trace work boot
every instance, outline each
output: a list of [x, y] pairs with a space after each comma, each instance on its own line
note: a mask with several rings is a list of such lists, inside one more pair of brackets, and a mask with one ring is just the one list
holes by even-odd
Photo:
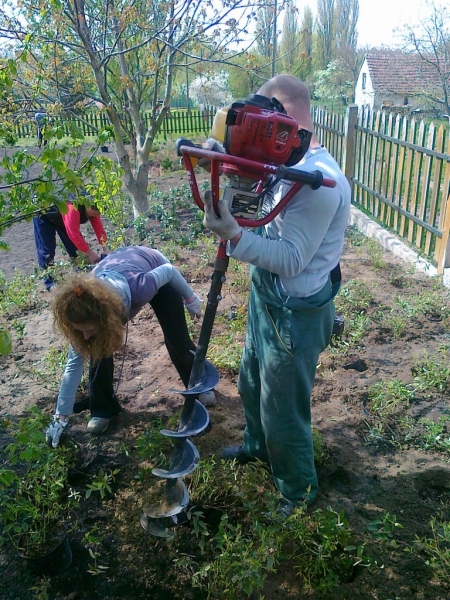
[[281, 499], [279, 505], [276, 510], [277, 514], [285, 518], [287, 518], [291, 515], [294, 510], [295, 506], [289, 501], [285, 499]]
[[198, 396], [198, 400], [206, 407], [211, 407], [215, 405], [217, 401], [214, 390], [210, 390], [210, 391], [203, 393], [199, 394]]
[[235, 446], [230, 446], [226, 448], [220, 453], [220, 457], [225, 460], [231, 461], [234, 460], [240, 465], [246, 464], [250, 462], [257, 462], [257, 459], [248, 455], [244, 450], [242, 445]]
[[55, 285], [55, 282], [52, 276], [47, 276], [43, 278], [43, 282], [46, 290], [47, 292], [51, 292]]

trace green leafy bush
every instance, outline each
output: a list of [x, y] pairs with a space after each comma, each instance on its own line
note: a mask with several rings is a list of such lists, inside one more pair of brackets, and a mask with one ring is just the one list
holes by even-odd
[[0, 503], [2, 507], [0, 518], [2, 528], [1, 541], [8, 539], [17, 547], [26, 545], [25, 554], [34, 556], [50, 546], [60, 534], [61, 524], [66, 523], [70, 514], [69, 508], [78, 500], [78, 494], [67, 485], [68, 470], [71, 460], [71, 448], [61, 447], [56, 450], [47, 445], [44, 432], [48, 422], [48, 416], [41, 413], [37, 408], [33, 408], [27, 417], [20, 420], [16, 426], [8, 421], [3, 421], [2, 426], [13, 439], [5, 448], [6, 457], [0, 468]]

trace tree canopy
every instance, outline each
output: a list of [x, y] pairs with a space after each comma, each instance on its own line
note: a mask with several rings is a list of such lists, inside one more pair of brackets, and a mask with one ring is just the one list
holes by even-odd
[[413, 25], [405, 25], [403, 29], [404, 48], [416, 54], [428, 69], [433, 71], [440, 84], [438, 88], [434, 86], [425, 86], [421, 92], [421, 96], [429, 106], [440, 107], [443, 112], [450, 116], [450, 11], [447, 6], [436, 2], [430, 2], [428, 6], [430, 11], [425, 17], [421, 18]]
[[[8, 11], [3, 11], [0, 39], [16, 57], [22, 54], [27, 57], [22, 68], [17, 70], [14, 80], [15, 91], [20, 88], [19, 96], [26, 99], [31, 95], [45, 103], [66, 111], [75, 111], [87, 101], [97, 102], [108, 117], [125, 186], [132, 199], [136, 215], [148, 209], [147, 186], [150, 154], [154, 140], [169, 110], [176, 74], [187, 67], [193, 69], [199, 64], [221, 62], [229, 47], [237, 47], [252, 20], [256, 18], [257, 2], [219, 0], [213, 3], [200, 0], [181, 0], [177, 2], [154, 0], [109, 0], [102, 2], [95, 0], [51, 0], [48, 4], [38, 0], [23, 0]], [[150, 119], [146, 121], [143, 116], [143, 108], [150, 110]], [[128, 140], [134, 151], [131, 156]]]

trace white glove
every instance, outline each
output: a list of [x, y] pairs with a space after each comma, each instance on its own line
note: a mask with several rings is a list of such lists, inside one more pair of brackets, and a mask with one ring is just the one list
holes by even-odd
[[209, 150], [222, 153], [225, 153], [225, 149], [223, 145], [217, 140], [214, 138], [208, 138], [206, 142], [202, 145], [203, 148]]
[[[216, 152], [225, 153], [225, 148], [220, 142], [213, 138], [208, 138], [206, 142], [202, 146], [203, 149], [210, 150]], [[198, 165], [209, 172], [210, 168], [211, 161], [206, 158], [202, 158], [198, 160]]]
[[213, 206], [211, 190], [205, 191], [204, 206], [205, 206], [203, 223], [205, 227], [218, 235], [222, 240], [229, 240], [235, 237], [241, 233], [242, 229], [239, 225], [236, 220], [231, 214], [229, 210], [227, 201], [222, 199], [218, 201], [218, 210], [221, 216], [217, 216]]
[[46, 442], [49, 443], [51, 442], [53, 449], [59, 446], [60, 439], [63, 432], [69, 421], [65, 421], [59, 416], [53, 415], [52, 419], [46, 432]]
[[191, 302], [187, 303], [185, 300], [185, 306], [189, 313], [192, 318], [194, 319], [194, 317], [200, 318], [200, 317], [202, 313], [202, 305], [203, 301], [194, 293], [193, 294], [193, 298], [194, 298]]

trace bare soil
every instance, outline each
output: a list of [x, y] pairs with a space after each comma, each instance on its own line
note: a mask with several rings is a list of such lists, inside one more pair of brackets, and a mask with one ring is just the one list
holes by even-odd
[[[449, 342], [448, 321], [425, 314], [413, 316], [401, 338], [396, 338], [382, 320], [395, 306], [395, 296], [400, 293], [414, 297], [426, 290], [434, 290], [448, 306], [448, 291], [424, 275], [412, 273], [409, 265], [388, 253], [383, 253], [384, 267], [375, 269], [370, 250], [354, 244], [354, 232], [350, 230], [342, 258], [343, 284], [356, 278], [371, 291], [372, 299], [365, 312], [372, 322], [363, 340], [343, 353], [326, 350], [319, 366], [312, 400], [314, 425], [323, 437], [327, 453], [318, 468], [320, 492], [314, 508], [343, 510], [358, 540], [367, 542], [366, 553], [378, 561], [379, 568], [359, 570], [356, 576], [329, 595], [302, 591], [291, 565], [280, 565], [276, 574], [269, 577], [263, 596], [268, 600], [299, 598], [356, 600], [444, 600], [450, 597], [450, 590], [434, 574], [425, 557], [405, 551], [417, 537], [431, 537], [429, 521], [443, 509], [447, 517], [450, 497], [450, 469], [444, 454], [389, 442], [385, 435], [373, 436], [373, 419], [367, 404], [367, 390], [374, 383], [396, 379], [409, 384], [413, 379], [412, 369], [424, 352], [432, 353]], [[167, 542], [148, 535], [140, 526], [139, 519], [146, 492], [133, 480], [142, 463], [134, 450], [134, 442], [155, 418], [179, 414], [183, 399], [169, 390], [181, 385], [167, 355], [157, 321], [150, 308], [142, 311], [130, 325], [124, 357], [116, 360], [116, 375], [120, 382], [118, 393], [124, 411], [102, 436], [89, 436], [85, 429], [86, 413], [72, 417], [70, 435], [79, 445], [83, 464], [72, 484], [82, 488], [99, 469], [120, 469], [111, 495], [102, 501], [95, 493], [79, 504], [77, 528], [70, 536], [74, 562], [68, 571], [52, 578], [48, 598], [60, 600], [203, 598], [186, 583], [183, 589], [170, 583], [174, 566]], [[29, 373], [51, 346], [60, 347], [64, 342], [54, 334], [48, 303], [49, 296], [41, 287], [29, 311], [16, 317], [25, 327], [23, 339], [14, 338], [13, 354], [0, 360], [0, 418], [19, 419], [29, 407], [36, 405], [51, 415], [58, 386], [58, 380], [41, 381]], [[213, 429], [195, 441], [202, 457], [218, 454], [224, 445], [241, 442], [244, 419], [237, 391], [235, 375], [221, 370], [216, 405], [209, 409]], [[32, 223], [21, 223], [6, 232], [5, 239], [12, 249], [1, 255], [1, 268], [10, 280], [15, 273], [32, 274], [36, 268]], [[21, 600], [34, 597], [29, 590], [39, 579], [25, 567], [12, 549], [0, 549], [0, 599]], [[450, 408], [447, 389], [432, 395], [414, 398], [407, 410], [413, 419], [427, 417], [436, 420]], [[367, 525], [388, 511], [403, 527], [394, 533], [395, 545], [368, 538]], [[109, 568], [102, 575], [88, 574], [90, 558], [82, 536], [95, 525], [102, 531], [99, 562]], [[192, 273], [196, 291], [204, 298], [208, 292], [213, 257], [202, 273]], [[180, 176], [161, 178], [155, 169], [153, 179], [160, 186], [180, 186]], [[180, 261], [186, 274], [195, 258], [193, 251], [180, 251]], [[220, 311], [229, 311], [233, 291], [225, 283]], [[396, 417], [389, 423], [395, 433]]]

